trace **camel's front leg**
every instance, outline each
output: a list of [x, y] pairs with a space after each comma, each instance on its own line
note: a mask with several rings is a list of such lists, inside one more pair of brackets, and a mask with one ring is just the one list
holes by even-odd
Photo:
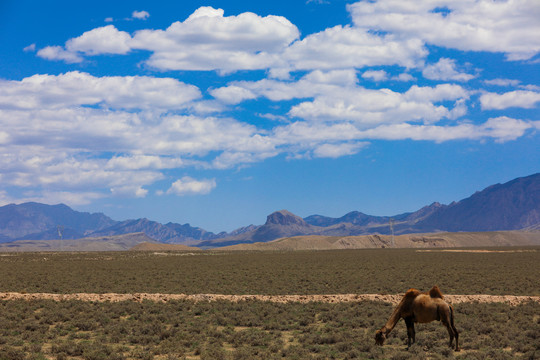
[[415, 335], [414, 322], [412, 317], [407, 317], [405, 318], [404, 319], [406, 324], [407, 330], [408, 339], [407, 346], [408, 344], [407, 349], [411, 346], [411, 344], [415, 342]]

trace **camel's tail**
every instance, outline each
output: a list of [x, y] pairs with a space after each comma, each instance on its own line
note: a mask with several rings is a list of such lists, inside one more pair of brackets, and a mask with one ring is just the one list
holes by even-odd
[[454, 318], [454, 310], [452, 305], [449, 305], [450, 313], [450, 324], [453, 330], [454, 329], [455, 331]]

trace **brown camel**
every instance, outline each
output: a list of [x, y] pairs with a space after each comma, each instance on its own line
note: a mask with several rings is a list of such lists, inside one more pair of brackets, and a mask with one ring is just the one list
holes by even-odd
[[454, 322], [454, 314], [453, 307], [444, 301], [442, 293], [436, 285], [427, 293], [423, 293], [415, 289], [408, 290], [399, 304], [395, 309], [386, 324], [381, 329], [376, 332], [375, 341], [377, 345], [383, 345], [384, 341], [400, 319], [403, 318], [407, 327], [408, 342], [407, 350], [415, 340], [415, 334], [414, 323], [428, 323], [436, 320], [441, 322], [447, 328], [450, 338], [449, 346], [452, 347], [453, 340], [455, 337], [455, 350], [459, 352], [458, 337], [458, 332], [455, 327]]

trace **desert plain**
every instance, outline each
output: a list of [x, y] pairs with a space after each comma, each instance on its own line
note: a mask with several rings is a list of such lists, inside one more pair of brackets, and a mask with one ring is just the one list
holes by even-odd
[[[116, 252], [54, 252], [0, 253], [0, 359], [355, 359], [486, 359], [532, 359], [540, 357], [540, 246], [514, 246], [514, 247], [374, 249], [274, 251], [232, 251], [228, 250], [194, 251], [153, 250]], [[460, 334], [461, 352], [455, 352], [447, 346], [448, 336], [444, 327], [437, 322], [416, 325], [416, 343], [407, 351], [405, 344], [407, 336], [404, 323], [400, 321], [383, 347], [376, 346], [373, 337], [376, 330], [383, 326], [403, 293], [411, 287], [425, 291], [437, 284], [455, 309], [455, 323]]]

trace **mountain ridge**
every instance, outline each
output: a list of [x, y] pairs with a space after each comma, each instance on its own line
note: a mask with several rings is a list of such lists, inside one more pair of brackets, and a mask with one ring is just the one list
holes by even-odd
[[89, 213], [76, 211], [63, 204], [51, 205], [36, 203], [11, 204], [0, 207], [0, 242], [8, 242], [16, 240], [31, 240], [78, 239], [84, 237], [100, 237], [142, 232], [155, 241], [171, 244], [181, 244], [206, 248], [219, 247], [243, 243], [268, 242], [279, 238], [310, 235], [327, 236], [355, 236], [375, 234], [385, 235], [435, 232], [517, 230], [524, 229], [535, 230], [540, 229], [540, 173], [515, 179], [503, 184], [495, 184], [473, 194], [468, 198], [446, 205], [435, 202], [416, 211], [392, 216], [374, 216], [365, 214], [359, 211], [352, 211], [338, 218], [315, 215], [302, 218], [286, 210], [277, 211], [269, 214], [264, 225], [249, 225], [230, 232], [213, 233], [187, 224], [168, 223], [164, 224], [144, 218], [120, 221], [116, 221], [101, 213]]

